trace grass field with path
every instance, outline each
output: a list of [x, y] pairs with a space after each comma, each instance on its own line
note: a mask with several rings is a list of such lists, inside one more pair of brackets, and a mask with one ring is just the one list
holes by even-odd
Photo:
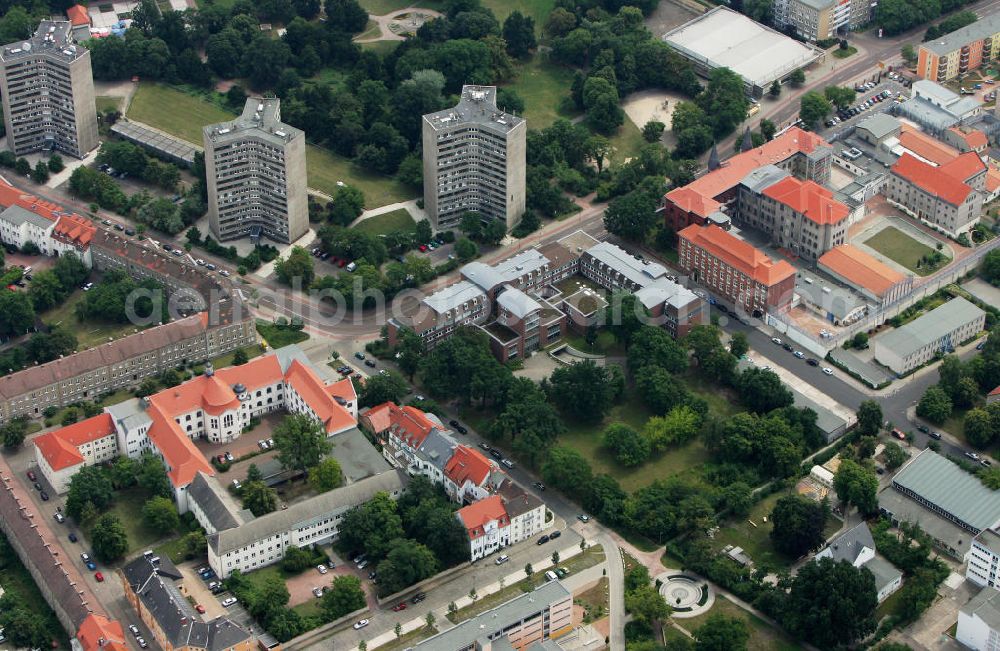
[[713, 613], [720, 613], [726, 616], [743, 620], [748, 626], [750, 637], [747, 644], [748, 651], [796, 651], [802, 647], [797, 644], [783, 632], [772, 627], [766, 622], [740, 608], [723, 596], [718, 595], [713, 606], [707, 613], [692, 618], [676, 619], [675, 623], [692, 633], [705, 623]]
[[571, 119], [575, 114], [560, 112], [560, 101], [567, 95], [573, 79], [573, 70], [549, 61], [540, 55], [536, 55], [528, 62], [518, 67], [516, 77], [504, 87], [516, 92], [525, 102], [524, 116], [528, 123], [530, 129], [537, 130], [544, 129], [561, 117]]
[[82, 321], [77, 317], [76, 306], [85, 298], [84, 291], [80, 290], [75, 292], [63, 303], [42, 313], [40, 317], [43, 322], [50, 326], [59, 326], [76, 336], [78, 344], [77, 350], [85, 350], [108, 342], [110, 337], [116, 339], [122, 336], [133, 333], [137, 326], [130, 324], [106, 323], [94, 321]]
[[[537, 33], [540, 33], [546, 19], [555, 6], [555, 0], [482, 0], [482, 5], [492, 10], [496, 17], [501, 23], [515, 10], [534, 19]], [[360, 4], [372, 15], [384, 15], [410, 7], [425, 8], [440, 11], [444, 11], [444, 3], [439, 0], [360, 0]]]
[[[788, 567], [793, 560], [780, 554], [773, 548], [770, 538], [772, 527], [770, 521], [765, 522], [779, 499], [789, 493], [776, 493], [758, 502], [746, 517], [721, 527], [714, 537], [713, 546], [721, 550], [726, 544], [742, 547], [757, 567], [764, 566], [775, 568]], [[842, 522], [829, 515], [824, 533], [827, 538], [840, 528]]]
[[116, 491], [114, 505], [107, 511], [118, 517], [127, 533], [128, 541], [128, 551], [126, 557], [136, 552], [150, 548], [153, 544], [165, 537], [158, 533], [147, 528], [142, 518], [142, 509], [150, 495], [145, 491], [134, 487], [130, 489]]
[[353, 227], [355, 230], [375, 235], [382, 235], [390, 232], [401, 231], [415, 232], [416, 224], [409, 212], [404, 207], [390, 212], [364, 219]]
[[[230, 120], [236, 116], [210, 101], [162, 84], [142, 83], [137, 90], [128, 109], [128, 117], [155, 127], [195, 144], [202, 146], [202, 126]], [[307, 145], [307, 155], [308, 186], [331, 196], [338, 190], [338, 181], [354, 186], [365, 194], [366, 208], [373, 208], [418, 197], [417, 192], [392, 179], [360, 171], [348, 160], [318, 146]]]
[[[937, 269], [918, 266], [922, 257], [935, 253], [934, 249], [918, 241], [894, 226], [887, 226], [863, 243], [917, 274], [924, 276], [928, 275]], [[941, 252], [947, 256], [946, 252]]]

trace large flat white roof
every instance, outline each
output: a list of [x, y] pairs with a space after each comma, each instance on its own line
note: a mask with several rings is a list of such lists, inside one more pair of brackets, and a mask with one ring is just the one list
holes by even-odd
[[743, 15], [724, 7], [718, 7], [667, 33], [662, 37], [665, 42], [686, 57], [710, 69], [726, 67], [737, 73], [748, 83], [765, 89], [773, 80], [779, 79], [796, 69], [807, 65], [820, 56], [819, 51], [762, 25]]

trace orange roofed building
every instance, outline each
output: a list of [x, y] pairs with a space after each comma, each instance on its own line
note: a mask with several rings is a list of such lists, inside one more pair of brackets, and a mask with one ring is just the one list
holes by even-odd
[[906, 153], [892, 166], [885, 192], [890, 201], [915, 217], [954, 236], [970, 230], [980, 219], [988, 169], [976, 153], [967, 152], [942, 165], [935, 166]]
[[734, 221], [766, 233], [774, 245], [810, 260], [814, 260], [831, 248], [844, 243], [852, 212], [848, 206], [834, 197], [832, 191], [812, 181], [802, 181], [774, 165], [769, 165], [757, 169], [748, 174], [739, 185]]
[[690, 225], [678, 234], [678, 261], [681, 269], [720, 297], [733, 304], [736, 309], [759, 318], [766, 313], [787, 310], [793, 298], [796, 273], [794, 267], [784, 260], [774, 261], [753, 246], [715, 225], [702, 226]]
[[183, 514], [188, 508], [187, 491], [199, 471], [210, 477], [216, 474], [203, 453], [194, 444], [195, 439], [204, 439], [216, 444], [236, 440], [252, 419], [278, 410], [306, 414], [321, 423], [329, 437], [352, 429], [357, 423], [356, 394], [341, 383], [325, 380], [297, 346], [288, 346], [235, 367], [215, 371], [209, 364], [203, 375], [140, 400], [134, 400], [107, 407], [103, 414], [37, 437], [35, 441], [36, 458], [43, 473], [59, 494], [68, 490], [70, 479], [80, 468], [123, 455], [135, 459], [148, 450], [163, 459], [173, 488], [178, 508]]
[[126, 642], [123, 627], [117, 620], [111, 620], [102, 615], [90, 614], [79, 626], [76, 637], [83, 651], [128, 651], [128, 646]]
[[824, 184], [830, 181], [832, 158], [832, 147], [818, 135], [793, 127], [781, 135], [762, 145], [743, 152], [723, 162], [716, 168], [687, 185], [673, 190], [664, 196], [662, 208], [665, 224], [677, 232], [692, 224], [702, 225], [717, 220], [723, 205], [735, 199], [738, 185], [753, 170], [772, 164], [798, 177]]
[[818, 263], [819, 268], [842, 282], [847, 284], [884, 307], [892, 304], [906, 296], [912, 291], [913, 277], [896, 271], [867, 253], [849, 244], [845, 244], [834, 248], [819, 258]]
[[477, 560], [511, 544], [510, 533], [510, 520], [507, 514], [502, 498], [498, 495], [494, 495], [464, 507], [456, 512], [456, 516], [465, 527], [470, 543], [471, 561]]

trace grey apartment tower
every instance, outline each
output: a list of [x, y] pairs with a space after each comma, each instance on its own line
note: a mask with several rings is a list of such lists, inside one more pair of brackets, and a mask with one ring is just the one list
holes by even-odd
[[484, 219], [503, 220], [509, 230], [519, 220], [525, 208], [526, 160], [526, 121], [499, 110], [496, 104], [496, 86], [463, 86], [460, 103], [453, 108], [423, 116], [422, 132], [424, 195], [425, 208], [436, 228], [454, 227], [466, 211], [478, 212]]
[[86, 48], [76, 45], [72, 37], [72, 26], [69, 21], [41, 21], [35, 34], [27, 40], [3, 46], [0, 50], [0, 86], [9, 148], [18, 156], [40, 151], [58, 151], [80, 159], [98, 145], [98, 126], [90, 54]]
[[266, 237], [281, 244], [294, 242], [307, 232], [309, 226], [304, 132], [280, 122], [280, 100], [276, 98], [250, 98], [246, 101], [242, 115], [234, 121], [206, 126], [203, 130], [210, 224], [215, 237], [222, 241], [248, 236], [253, 238]]

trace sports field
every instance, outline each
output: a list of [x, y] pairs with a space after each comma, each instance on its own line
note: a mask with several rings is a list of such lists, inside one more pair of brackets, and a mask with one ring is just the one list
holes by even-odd
[[[918, 241], [894, 226], [887, 226], [863, 243], [899, 264], [920, 275], [928, 275], [947, 263], [947, 259], [941, 264], [929, 266], [923, 262], [925, 258], [935, 253], [934, 249]], [[943, 250], [943, 254], [948, 255]]]

